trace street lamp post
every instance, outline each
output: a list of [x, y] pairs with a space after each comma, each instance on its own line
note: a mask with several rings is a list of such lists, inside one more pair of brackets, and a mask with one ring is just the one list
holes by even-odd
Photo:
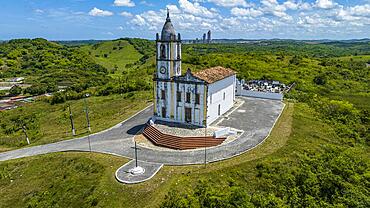
[[134, 148], [135, 152], [135, 167], [131, 168], [128, 172], [135, 176], [136, 175], [140, 175], [144, 173], [145, 171], [144, 167], [138, 166], [138, 159], [137, 150], [140, 150], [140, 148], [137, 148], [137, 144], [135, 140], [134, 143], [135, 146], [131, 148]]

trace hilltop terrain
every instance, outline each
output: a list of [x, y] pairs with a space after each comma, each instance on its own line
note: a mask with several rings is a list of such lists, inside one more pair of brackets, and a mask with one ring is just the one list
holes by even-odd
[[[122, 185], [116, 182], [113, 173], [126, 159], [105, 155], [81, 153], [58, 153], [0, 163], [0, 206], [9, 207], [65, 206], [76, 207], [98, 206], [105, 207], [352, 207], [369, 207], [369, 159], [370, 95], [370, 41], [309, 43], [283, 40], [265, 41], [248, 44], [188, 44], [183, 46], [183, 72], [189, 67], [195, 71], [205, 68], [219, 65], [232, 68], [238, 72], [238, 77], [246, 79], [269, 79], [278, 80], [287, 84], [296, 83], [296, 87], [285, 97], [286, 108], [266, 142], [249, 152], [233, 159], [204, 166], [178, 167], [165, 167], [149, 182], [133, 186]], [[18, 128], [18, 120], [26, 120], [32, 145], [48, 143], [70, 138], [67, 104], [72, 106], [80, 135], [86, 135], [82, 96], [86, 93], [91, 94], [89, 102], [93, 132], [112, 126], [150, 103], [152, 86], [151, 81], [155, 66], [154, 42], [140, 39], [122, 39], [89, 44], [66, 46], [37, 39], [8, 42], [0, 44], [1, 67], [0, 76], [4, 79], [17, 76], [25, 76], [25, 82], [34, 85], [52, 80], [55, 85], [66, 85], [65, 91], [54, 92], [54, 96], [62, 99], [49, 98], [40, 100], [9, 111], [0, 112], [0, 151], [28, 146]], [[79, 89], [76, 85], [93, 83]]]

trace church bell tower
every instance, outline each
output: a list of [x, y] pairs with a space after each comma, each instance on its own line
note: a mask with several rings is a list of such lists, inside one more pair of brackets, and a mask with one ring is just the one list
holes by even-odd
[[171, 21], [169, 14], [169, 10], [167, 8], [167, 18], [162, 30], [161, 35], [156, 34], [156, 70], [154, 76], [154, 117], [165, 119], [173, 119], [175, 115], [175, 111], [176, 87], [173, 81], [173, 77], [181, 76], [181, 38], [180, 34], [176, 34], [175, 30]]
[[156, 73], [156, 77], [160, 79], [169, 79], [174, 76], [181, 76], [181, 38], [180, 34], [176, 34], [175, 30], [171, 21], [169, 14], [169, 10], [167, 8], [167, 17], [160, 36], [157, 32], [156, 39], [156, 60], [157, 66]]

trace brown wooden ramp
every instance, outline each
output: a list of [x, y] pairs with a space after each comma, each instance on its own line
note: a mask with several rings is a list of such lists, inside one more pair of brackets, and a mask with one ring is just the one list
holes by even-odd
[[224, 142], [225, 138], [214, 138], [213, 136], [201, 137], [181, 137], [163, 133], [152, 125], [146, 124], [146, 126], [142, 134], [156, 145], [174, 149], [182, 150], [199, 148], [206, 147], [210, 147], [219, 145]]

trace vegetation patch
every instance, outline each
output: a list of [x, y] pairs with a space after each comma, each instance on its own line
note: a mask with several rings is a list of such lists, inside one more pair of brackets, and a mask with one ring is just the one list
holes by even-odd
[[[0, 127], [0, 147], [8, 149], [22, 147], [28, 144], [27, 143], [24, 133], [21, 128], [24, 124], [32, 145], [39, 145], [63, 140], [72, 138], [68, 106], [71, 106], [77, 137], [87, 135], [88, 131], [85, 110], [85, 100], [78, 100], [76, 101], [71, 101], [61, 104], [52, 105], [43, 101], [38, 101], [13, 110], [0, 112]], [[118, 95], [114, 95], [98, 97], [92, 97], [87, 99], [87, 103], [89, 110], [89, 115], [91, 124], [92, 132], [98, 132], [113, 126], [118, 123], [126, 119], [147, 106], [151, 103], [151, 92], [137, 92]]]

